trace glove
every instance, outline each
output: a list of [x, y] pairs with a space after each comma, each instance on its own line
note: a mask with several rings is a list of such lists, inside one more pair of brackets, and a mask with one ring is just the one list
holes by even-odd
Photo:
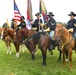
[[68, 31], [73, 33], [73, 28], [70, 28]]
[[36, 26], [35, 28], [31, 28], [34, 30], [37, 30]]

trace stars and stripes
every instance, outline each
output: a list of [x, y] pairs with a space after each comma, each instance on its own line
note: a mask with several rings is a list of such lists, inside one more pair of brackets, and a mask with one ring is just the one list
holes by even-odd
[[15, 0], [14, 1], [14, 19], [18, 21], [22, 21], [20, 20], [21, 14], [15, 1]]

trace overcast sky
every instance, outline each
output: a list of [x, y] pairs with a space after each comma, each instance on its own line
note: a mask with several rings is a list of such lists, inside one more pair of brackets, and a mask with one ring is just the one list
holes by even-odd
[[[45, 4], [47, 11], [48, 12], [54, 12], [52, 13], [56, 16], [53, 17], [57, 20], [56, 21], [62, 22], [66, 22], [70, 19], [69, 18], [68, 14], [72, 11], [76, 13], [76, 0], [43, 0]], [[13, 0], [1, 0], [0, 3], [0, 10], [1, 8], [0, 13], [0, 26], [2, 26], [2, 25], [6, 20], [7, 17], [8, 19], [8, 21], [11, 22], [11, 18], [12, 19], [14, 14], [12, 13], [14, 12], [13, 7]], [[27, 0], [15, 0], [18, 7], [22, 15], [25, 16], [26, 19], [27, 9]], [[38, 11], [39, 13], [39, 0], [31, 0], [32, 2], [33, 16], [35, 20], [35, 15]]]

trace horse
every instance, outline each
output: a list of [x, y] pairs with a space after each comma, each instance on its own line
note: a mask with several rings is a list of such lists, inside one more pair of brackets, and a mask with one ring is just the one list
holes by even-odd
[[[49, 35], [45, 32], [38, 32], [34, 34], [29, 37], [25, 42], [25, 44], [27, 48], [30, 52], [32, 56], [32, 60], [34, 60], [35, 57], [36, 45], [38, 45], [38, 48], [41, 50], [43, 59], [43, 66], [46, 66], [46, 58], [47, 48], [50, 52], [51, 50], [51, 55], [52, 53], [52, 49], [50, 49], [50, 45], [51, 46], [53, 40], [50, 39]], [[61, 58], [61, 50], [58, 51], [60, 52], [59, 59], [58, 58], [59, 62]], [[57, 47], [59, 45], [55, 43], [54, 46]]]
[[75, 46], [75, 39], [74, 39], [72, 34], [61, 24], [57, 24], [55, 31], [55, 41], [59, 43], [60, 43], [60, 44], [63, 48], [62, 47], [63, 59], [63, 67], [65, 64], [65, 56], [66, 52], [69, 53], [70, 67], [70, 69], [74, 68], [72, 66], [72, 50]]
[[5, 28], [0, 28], [0, 38], [2, 33], [2, 32], [4, 29]]
[[[35, 31], [31, 29], [29, 30], [30, 29], [21, 28], [20, 29], [15, 31], [14, 36], [14, 41], [17, 45], [16, 46], [16, 50], [19, 51], [19, 45], [24, 43], [25, 40], [30, 36], [35, 33]], [[19, 58], [19, 53], [17, 53], [17, 54]]]
[[6, 45], [7, 53], [8, 54], [12, 55], [11, 54], [11, 51], [12, 53], [11, 48], [12, 39], [9, 35], [5, 37], [4, 41]]
[[5, 28], [2, 32], [1, 38], [4, 40], [5, 40], [5, 38], [9, 35], [11, 38], [14, 45], [16, 49], [16, 57], [18, 57], [19, 51], [17, 51], [17, 46], [16, 48], [17, 44], [18, 43], [15, 43], [13, 39], [14, 39], [14, 30], [10, 28]]
[[32, 35], [26, 40], [24, 44], [25, 44], [27, 48], [30, 52], [32, 56], [33, 57], [31, 57], [33, 61], [35, 57], [36, 47], [38, 44], [39, 46], [39, 43], [41, 35], [46, 35], [46, 33], [44, 32], [36, 32], [36, 33]]

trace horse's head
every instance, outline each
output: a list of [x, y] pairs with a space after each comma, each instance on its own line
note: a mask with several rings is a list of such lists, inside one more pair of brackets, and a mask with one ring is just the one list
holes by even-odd
[[21, 43], [23, 37], [21, 31], [19, 30], [17, 31], [15, 31], [14, 34], [14, 41], [16, 42], [20, 42]]
[[57, 24], [55, 31], [55, 37], [54, 38], [57, 43], [60, 42], [61, 37], [64, 33], [64, 26], [61, 24]]
[[28, 49], [31, 53], [35, 52], [35, 47], [36, 49], [35, 45], [36, 46], [34, 42], [34, 39], [32, 38], [28, 38], [25, 42], [25, 44]]
[[8, 35], [8, 31], [6, 27], [1, 33], [1, 39], [6, 39], [4, 38]]

